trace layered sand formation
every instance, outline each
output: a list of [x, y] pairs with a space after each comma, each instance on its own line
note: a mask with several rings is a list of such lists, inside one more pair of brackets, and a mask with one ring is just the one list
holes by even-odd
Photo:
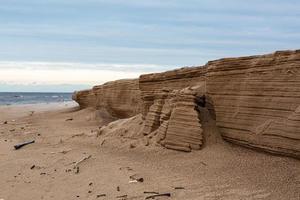
[[104, 109], [108, 111], [112, 116], [120, 118], [125, 118], [133, 116], [139, 113], [141, 108], [140, 103], [141, 103], [140, 99], [139, 80], [137, 79], [127, 79], [123, 80], [119, 80], [106, 83], [105, 84], [93, 87], [91, 90], [77, 91], [73, 94], [73, 99], [78, 102], [81, 108], [93, 107], [97, 109]]
[[231, 142], [272, 152], [292, 155], [300, 158], [300, 116], [299, 112], [300, 106], [300, 51], [284, 51], [268, 55], [247, 57], [228, 59], [222, 59], [208, 63], [207, 84], [207, 95], [211, 98], [216, 114], [217, 125], [221, 133], [223, 138]]
[[179, 69], [162, 73], [142, 75], [139, 79], [114, 81], [100, 86], [96, 86], [92, 90], [80, 91], [74, 94], [73, 99], [79, 103], [81, 107], [94, 107], [98, 109], [106, 109], [112, 116], [120, 118], [131, 117], [142, 112], [144, 123], [143, 133], [144, 137], [155, 136], [158, 143], [168, 148], [186, 151], [202, 148], [205, 139], [201, 124], [199, 106], [205, 106], [216, 120], [220, 133], [225, 140], [241, 145], [274, 153], [287, 155], [300, 158], [300, 50], [295, 51], [283, 51], [261, 56], [256, 56], [222, 59], [209, 62], [204, 66]]

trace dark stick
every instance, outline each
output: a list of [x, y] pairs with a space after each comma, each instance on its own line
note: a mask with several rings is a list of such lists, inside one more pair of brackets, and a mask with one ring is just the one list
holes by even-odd
[[100, 194], [96, 196], [98, 197], [97, 198], [101, 197], [105, 197], [107, 195], [105, 194]]
[[160, 193], [156, 192], [144, 191], [144, 194], [158, 194]]
[[15, 145], [14, 148], [17, 150], [29, 144], [35, 143], [35, 140], [34, 140], [27, 142]]
[[162, 194], [158, 194], [149, 196], [144, 199], [151, 199], [156, 197], [165, 196], [169, 197], [172, 195], [169, 193], [166, 193]]
[[122, 195], [120, 196], [115, 197], [117, 198], [126, 198], [128, 196], [126, 195]]

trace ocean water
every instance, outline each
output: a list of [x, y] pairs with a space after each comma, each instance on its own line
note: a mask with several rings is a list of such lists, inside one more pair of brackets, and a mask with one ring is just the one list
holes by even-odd
[[72, 93], [33, 93], [25, 92], [27, 93], [17, 92], [0, 92], [0, 105], [6, 105], [25, 104], [29, 104], [46, 103], [63, 102], [72, 101]]

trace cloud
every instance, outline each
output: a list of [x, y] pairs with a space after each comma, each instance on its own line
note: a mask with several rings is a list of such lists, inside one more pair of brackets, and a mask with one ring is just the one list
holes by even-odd
[[1, 77], [1, 82], [8, 84], [90, 84], [94, 85], [97, 84], [101, 84], [105, 82], [114, 80], [118, 79], [131, 78], [137, 78], [142, 73], [134, 72], [129, 72], [113, 71], [103, 70], [81, 69], [63, 69], [59, 70], [51, 69], [37, 69], [33, 70], [21, 69], [0, 69]]
[[40, 62], [36, 61], [32, 62], [28, 61], [0, 61], [0, 70], [8, 70], [6, 69], [15, 70], [60, 70], [58, 71], [67, 70], [86, 70], [105, 71], [133, 73], [144, 73], [155, 72], [164, 70], [163, 66], [152, 64], [123, 64], [101, 63], [93, 63], [59, 62]]
[[160, 66], [154, 65], [143, 65], [133, 64], [129, 65], [121, 64], [107, 64], [97, 63], [93, 64], [81, 63], [71, 63], [63, 62], [65, 63], [51, 62], [24, 62], [2, 61], [0, 63], [0, 84], [13, 85], [55, 85], [59, 84], [84, 85], [95, 85], [114, 80], [132, 78], [138, 78], [141, 74], [161, 71]]

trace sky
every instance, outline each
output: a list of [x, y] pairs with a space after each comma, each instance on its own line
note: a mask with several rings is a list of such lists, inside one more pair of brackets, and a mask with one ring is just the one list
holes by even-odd
[[164, 71], [185, 66], [199, 66], [204, 64], [208, 61], [225, 57], [231, 57], [269, 53], [279, 50], [294, 49], [300, 49], [300, 0], [253, 0], [249, 1], [239, 0], [140, 0], [0, 0], [0, 92], [13, 91], [69, 92], [87, 88], [113, 80], [127, 78], [137, 78], [140, 74]]

